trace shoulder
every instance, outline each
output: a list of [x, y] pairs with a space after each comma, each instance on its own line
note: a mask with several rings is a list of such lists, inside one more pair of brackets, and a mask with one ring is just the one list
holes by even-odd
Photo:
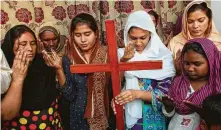
[[221, 52], [221, 42], [214, 42], [215, 45], [220, 52]]
[[103, 54], [108, 53], [108, 46], [106, 45], [101, 45], [98, 50], [98, 53]]
[[[181, 33], [177, 35], [172, 38], [169, 43], [168, 46], [169, 47], [175, 46], [175, 45], [181, 41], [182, 41], [183, 37], [182, 38]], [[171, 48], [169, 48], [169, 49], [170, 49]]]
[[172, 79], [172, 83], [173, 85], [176, 84], [181, 83], [179, 82], [183, 81], [184, 77], [183, 79], [183, 76], [179, 75], [181, 76], [176, 76]]

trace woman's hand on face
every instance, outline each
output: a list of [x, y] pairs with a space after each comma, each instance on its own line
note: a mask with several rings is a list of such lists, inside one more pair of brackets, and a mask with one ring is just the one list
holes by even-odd
[[128, 46], [125, 47], [125, 49], [123, 57], [121, 59], [122, 62], [126, 62], [130, 60], [130, 59], [134, 57], [135, 52], [134, 48], [135, 50], [134, 45], [132, 42], [129, 42]]
[[13, 69], [12, 77], [13, 81], [23, 82], [27, 74], [28, 69], [30, 62], [29, 60], [26, 52], [22, 50], [18, 50], [18, 52], [16, 54], [15, 58], [13, 62], [12, 71]]
[[157, 96], [157, 99], [164, 104], [166, 111], [171, 112], [174, 108], [175, 105], [174, 102], [173, 98], [172, 98], [167, 95], [165, 95], [161, 97]]
[[45, 62], [47, 65], [56, 69], [62, 69], [62, 58], [59, 56], [57, 54], [54, 50], [51, 49], [52, 55], [50, 55], [45, 51], [46, 50], [42, 51], [44, 60], [45, 60]]
[[133, 90], [130, 89], [126, 90], [122, 92], [118, 95], [115, 97], [115, 103], [121, 105], [123, 105], [129, 102], [131, 102], [138, 98], [137, 91], [138, 90]]
[[43, 42], [39, 39], [37, 41], [37, 51], [38, 53], [42, 53], [43, 50], [45, 50]]

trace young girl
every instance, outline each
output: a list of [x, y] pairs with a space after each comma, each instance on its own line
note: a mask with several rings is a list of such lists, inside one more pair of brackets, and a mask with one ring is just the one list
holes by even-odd
[[195, 105], [201, 105], [204, 99], [208, 96], [221, 92], [221, 73], [220, 69], [221, 65], [221, 54], [213, 43], [213, 42], [205, 38], [196, 38], [198, 39], [193, 39], [186, 43], [183, 49], [181, 56], [181, 61], [182, 75], [175, 78], [169, 91], [169, 95], [162, 97], [162, 101], [166, 107], [163, 109], [163, 113], [167, 116], [172, 118], [169, 124], [169, 130], [196, 130], [199, 126], [200, 121], [200, 117], [194, 110], [189, 107], [190, 104]]
[[122, 92], [115, 98], [115, 102], [121, 105], [125, 105], [125, 112], [126, 124], [127, 128], [131, 128], [133, 130], [166, 130], [165, 118], [161, 111], [161, 103], [156, 99], [156, 95], [160, 95], [167, 94], [168, 89], [170, 85], [172, 77], [175, 75], [175, 68], [174, 70], [172, 55], [168, 49], [164, 45], [157, 34], [152, 20], [150, 16], [144, 11], [137, 11], [129, 15], [125, 28], [124, 33], [126, 49], [119, 49], [119, 57], [121, 62], [139, 61], [156, 60], [163, 60], [163, 68], [158, 70], [127, 71], [124, 74], [126, 80], [125, 87], [126, 90]]

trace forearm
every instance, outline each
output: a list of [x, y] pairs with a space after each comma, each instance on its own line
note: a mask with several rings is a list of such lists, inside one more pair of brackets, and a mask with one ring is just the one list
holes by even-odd
[[58, 81], [59, 81], [59, 84], [62, 88], [64, 86], [66, 79], [63, 69], [63, 68], [59, 69], [56, 69], [56, 73]]
[[15, 81], [12, 80], [11, 84], [5, 96], [1, 102], [1, 118], [4, 120], [10, 120], [14, 118], [19, 111], [21, 106], [22, 98], [23, 81], [19, 82]]
[[135, 90], [136, 92], [136, 98], [138, 99], [142, 99], [140, 100], [151, 102], [152, 100], [152, 95], [150, 91], [147, 91]]

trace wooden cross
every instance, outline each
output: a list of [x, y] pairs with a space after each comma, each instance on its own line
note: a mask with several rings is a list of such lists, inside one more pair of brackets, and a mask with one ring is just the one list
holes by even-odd
[[[118, 95], [121, 91], [120, 82], [120, 71], [135, 70], [145, 70], [158, 69], [162, 69], [162, 61], [144, 61], [125, 63], [118, 63], [117, 48], [116, 37], [115, 28], [115, 24], [113, 20], [107, 20], [106, 22], [105, 20], [107, 38], [108, 46], [109, 63], [107, 64], [85, 64], [71, 65], [70, 69], [72, 73], [84, 73], [103, 72], [111, 72], [112, 84], [113, 93], [114, 97]], [[116, 105], [116, 110], [117, 112], [116, 117], [117, 129], [120, 130], [125, 130], [124, 125], [124, 116], [122, 106], [118, 105]]]

